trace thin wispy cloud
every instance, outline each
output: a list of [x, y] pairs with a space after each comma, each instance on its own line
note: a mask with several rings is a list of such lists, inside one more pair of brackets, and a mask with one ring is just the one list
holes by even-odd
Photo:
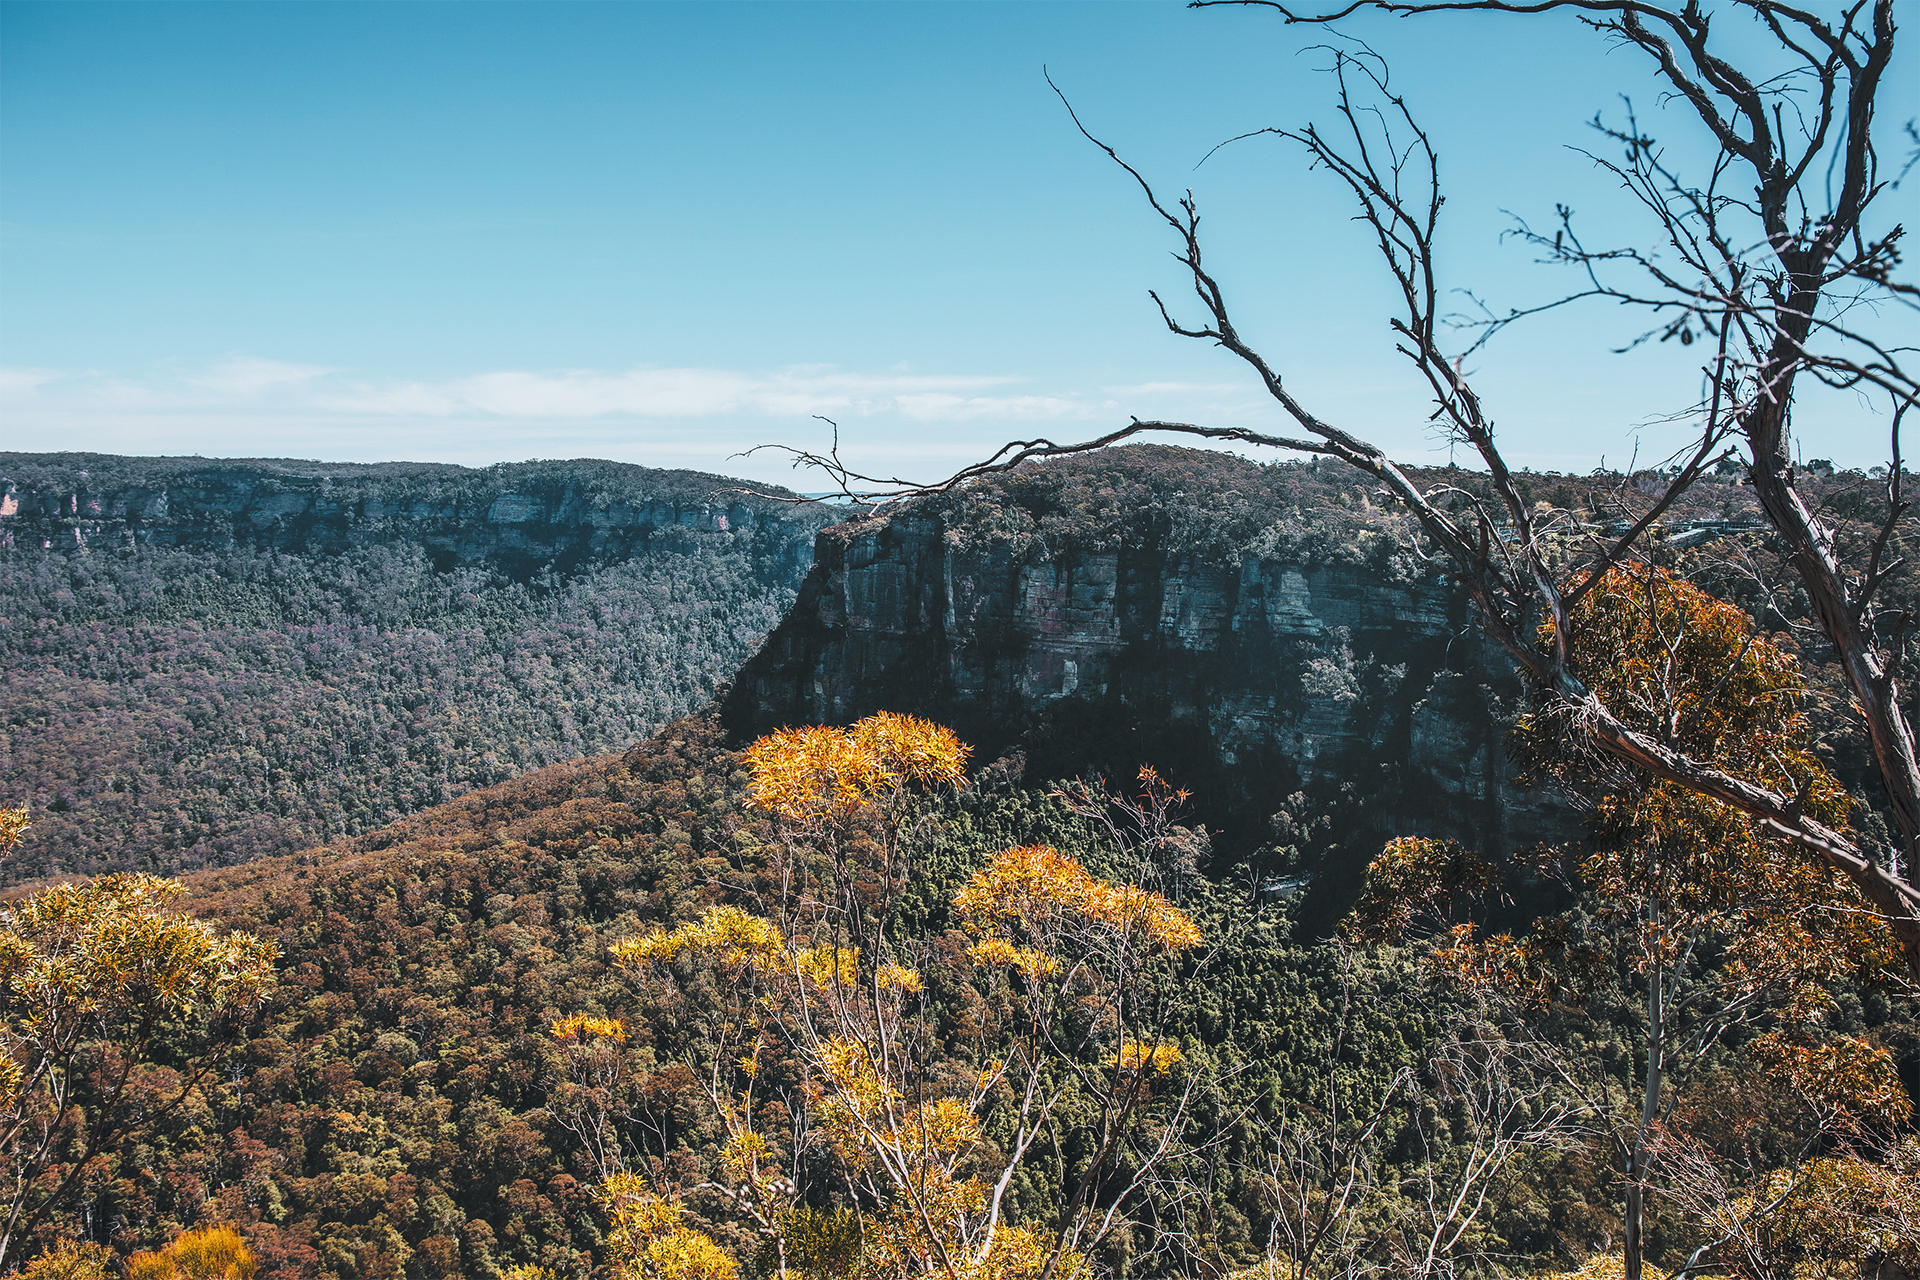
[[306, 384], [335, 371], [322, 367], [248, 357], [239, 357], [222, 361], [203, 373], [181, 377], [179, 381], [218, 396], [249, 398], [277, 388]]
[[0, 419], [8, 424], [8, 448], [97, 450], [110, 453], [301, 457], [361, 461], [389, 458], [479, 464], [528, 457], [597, 457], [794, 482], [787, 453], [749, 451], [770, 443], [822, 450], [836, 437], [816, 416], [833, 420], [847, 457], [865, 469], [924, 478], [940, 476], [1017, 438], [1081, 439], [1102, 433], [1136, 415], [1231, 425], [1256, 422], [1271, 408], [1250, 403], [1244, 385], [1173, 382], [1107, 385], [1071, 374], [930, 373], [896, 367], [870, 371], [812, 364], [757, 370], [703, 366], [487, 370], [449, 377], [370, 377], [349, 369], [235, 353], [199, 364], [171, 363], [135, 371], [0, 366]]
[[25, 368], [10, 368], [0, 367], [0, 399], [30, 394], [42, 385], [60, 378], [61, 374], [56, 370]]
[[1215, 382], [1150, 381], [1141, 383], [1103, 386], [1102, 390], [1110, 395], [1126, 397], [1133, 396], [1182, 395], [1199, 394], [1212, 396], [1227, 395], [1244, 395], [1247, 390], [1247, 383]]
[[319, 366], [247, 357], [224, 360], [203, 370], [131, 378], [91, 371], [0, 370], [0, 405], [16, 410], [173, 414], [280, 413], [377, 420], [498, 418], [522, 421], [580, 421], [600, 418], [691, 419], [718, 417], [897, 416], [921, 423], [986, 419], [1045, 420], [1085, 418], [1112, 411], [1110, 400], [1071, 394], [1032, 394], [1017, 390], [1021, 378], [993, 375], [872, 374], [812, 366], [767, 372], [701, 368], [639, 368], [628, 370], [493, 371], [453, 378], [368, 380]]

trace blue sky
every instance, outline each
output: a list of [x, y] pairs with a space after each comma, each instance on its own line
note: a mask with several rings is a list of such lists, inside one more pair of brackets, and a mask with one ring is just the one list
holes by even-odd
[[[1390, 349], [1390, 293], [1341, 192], [1282, 142], [1244, 141], [1195, 166], [1217, 142], [1252, 128], [1334, 118], [1315, 31], [1285, 28], [1267, 12], [1161, 3], [283, 3], [0, 3], [0, 401], [6, 448], [464, 462], [589, 455], [811, 484], [771, 458], [729, 458], [754, 443], [821, 444], [820, 413], [841, 421], [848, 455], [877, 469], [928, 477], [1016, 436], [1088, 437], [1136, 415], [1279, 429], [1282, 419], [1225, 353], [1166, 334], [1145, 292], [1181, 293], [1168, 239], [1122, 174], [1079, 137], [1042, 75], [1046, 66], [1089, 125], [1170, 190], [1192, 185], [1239, 319], [1313, 410], [1416, 461], [1436, 458], [1420, 389]], [[1570, 145], [1592, 142], [1583, 123], [1627, 93], [1685, 157], [1697, 127], [1660, 115], [1648, 67], [1567, 21], [1457, 17], [1351, 23], [1382, 51], [1443, 152], [1447, 279], [1502, 306], [1543, 300], [1564, 282], [1501, 234], [1514, 214], [1550, 222], [1555, 201], [1572, 203], [1600, 237], [1643, 238], [1620, 195]], [[1675, 429], [1650, 424], [1694, 398], [1697, 355], [1672, 346], [1608, 355], [1636, 330], [1631, 317], [1600, 309], [1561, 314], [1506, 337], [1477, 360], [1477, 380], [1517, 464], [1574, 470], [1666, 452]], [[1885, 425], [1850, 402], [1804, 408], [1823, 434], [1808, 452], [1871, 464]], [[1887, 103], [1920, 102], [1913, 57], [1905, 56]], [[1893, 200], [1914, 223], [1916, 181]]]

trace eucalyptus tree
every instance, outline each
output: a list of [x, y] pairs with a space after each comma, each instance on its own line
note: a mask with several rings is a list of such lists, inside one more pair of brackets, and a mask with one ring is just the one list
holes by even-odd
[[[179, 883], [133, 873], [50, 887], [0, 908], [0, 1216], [0, 1264], [17, 1264], [24, 1245], [75, 1193], [88, 1169], [136, 1124], [181, 1107], [212, 1068], [213, 1054], [203, 1054], [167, 1086], [142, 1092], [140, 1082], [162, 1037], [188, 1030], [219, 1035], [231, 1021], [250, 1012], [272, 981], [276, 948], [249, 933], [226, 932], [170, 909], [182, 889]], [[17, 842], [28, 826], [25, 809], [0, 810], [0, 852]]]
[[[1900, 426], [1920, 394], [1908, 344], [1886, 337], [1920, 307], [1920, 287], [1899, 276], [1904, 229], [1888, 216], [1886, 194], [1902, 174], [1881, 156], [1915, 141], [1879, 119], [1897, 36], [1894, 0], [1806, 8], [1774, 0], [1727, 0], [1715, 6], [1635, 0], [1359, 0], [1321, 12], [1278, 0], [1194, 0], [1196, 9], [1231, 3], [1263, 8], [1287, 24], [1327, 25], [1364, 9], [1461, 23], [1482, 15], [1576, 14], [1599, 42], [1640, 56], [1663, 82], [1673, 118], [1704, 139], [1710, 157], [1700, 172], [1686, 172], [1632, 112], [1601, 130], [1606, 151], [1595, 158], [1637, 201], [1645, 233], [1637, 244], [1592, 245], [1563, 205], [1554, 227], [1520, 234], [1580, 282], [1550, 308], [1605, 301], [1645, 313], [1645, 339], [1672, 338], [1702, 350], [1702, 397], [1673, 409], [1698, 432], [1624, 530], [1607, 538], [1579, 528], [1567, 512], [1538, 511], [1516, 482], [1488, 407], [1465, 371], [1466, 358], [1493, 336], [1547, 308], [1485, 316], [1464, 328], [1450, 325], [1442, 279], [1442, 191], [1438, 147], [1372, 53], [1332, 49], [1336, 123], [1258, 130], [1289, 142], [1344, 190], [1394, 290], [1393, 350], [1415, 367], [1431, 395], [1431, 422], [1487, 470], [1491, 497], [1419, 481], [1380, 447], [1295, 395], [1286, 382], [1293, 354], [1267, 348], [1237, 325], [1232, 290], [1205, 261], [1199, 204], [1190, 191], [1172, 199], [1074, 116], [1074, 124], [1121, 168], [1171, 235], [1198, 313], [1150, 294], [1170, 334], [1215, 345], [1242, 364], [1297, 428], [1296, 435], [1138, 418], [1092, 440], [1012, 440], [989, 457], [931, 485], [866, 474], [838, 452], [784, 451], [825, 472], [850, 498], [879, 505], [958, 487], [992, 472], [1160, 432], [1338, 458], [1363, 472], [1404, 509], [1474, 602], [1482, 626], [1598, 753], [1738, 810], [1807, 859], [1838, 869], [1894, 927], [1912, 970], [1920, 974], [1920, 758], [1900, 676], [1909, 613], [1884, 602], [1907, 516]], [[1641, 728], [1575, 670], [1582, 600], [1617, 566], [1641, 555], [1663, 514], [1707, 473], [1737, 460], [1809, 603], [1812, 622], [1833, 651], [1873, 755], [1895, 835], [1882, 849], [1809, 811], [1801, 780], [1758, 781], [1731, 773], [1657, 728]], [[1810, 383], [1847, 390], [1888, 429], [1885, 507], [1875, 535], [1851, 545], [1795, 490], [1792, 405]], [[1756, 24], [1765, 49], [1726, 35], [1736, 17]]]

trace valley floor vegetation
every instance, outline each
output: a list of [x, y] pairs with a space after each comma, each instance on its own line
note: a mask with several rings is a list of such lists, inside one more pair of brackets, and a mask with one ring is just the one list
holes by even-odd
[[163, 874], [236, 863], [350, 837], [554, 761], [621, 749], [702, 704], [791, 605], [805, 562], [793, 559], [792, 536], [756, 530], [692, 535], [669, 528], [632, 560], [519, 580], [487, 567], [438, 572], [422, 547], [401, 542], [318, 556], [239, 546], [216, 551], [137, 546], [78, 553], [0, 552], [7, 584], [0, 630], [0, 799], [30, 803], [36, 828], [0, 874], [11, 884], [47, 875], [141, 870]]
[[[154, 1274], [212, 1253], [272, 1276], [757, 1277], [1317, 1277], [1676, 1273], [1753, 1277], [1894, 1275], [1920, 1266], [1920, 1151], [1898, 1065], [1916, 1057], [1896, 946], [1833, 878], [1816, 877], [1745, 819], [1659, 784], [1602, 772], [1547, 719], [1522, 724], [1526, 766], [1596, 797], [1586, 841], [1508, 868], [1436, 842], [1396, 841], [1376, 861], [1344, 942], [1294, 941], [1287, 914], [1208, 874], [1208, 833], [1183, 822], [1187, 797], [1149, 768], [1119, 789], [1097, 779], [1026, 791], [935, 723], [883, 713], [849, 726], [784, 730], [732, 751], [711, 716], [680, 720], [634, 752], [551, 767], [398, 826], [388, 848], [267, 859], [197, 879], [186, 905], [286, 957], [247, 1034], [219, 1047], [170, 1022], [145, 1050], [90, 1042], [100, 1062], [149, 1058], [110, 1096], [98, 1072], [68, 1070], [73, 1117], [133, 1113], [119, 1140], [91, 1154], [50, 1147], [45, 1174], [65, 1187], [21, 1254], [41, 1277], [106, 1273], [109, 1247]], [[1588, 604], [1620, 658], [1590, 673], [1725, 744], [1730, 767], [1790, 771], [1818, 812], [1842, 794], [1811, 755], [1798, 665], [1735, 611], [1658, 571], [1622, 572]], [[1478, 927], [1484, 907], [1545, 877], [1563, 880], [1572, 905], [1514, 935]], [[10, 1028], [29, 1008], [18, 979], [7, 991]]]

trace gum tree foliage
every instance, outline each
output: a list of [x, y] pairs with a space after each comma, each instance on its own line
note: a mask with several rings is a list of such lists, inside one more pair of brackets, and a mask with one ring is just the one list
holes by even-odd
[[[1704, 136], [1714, 156], [1699, 173], [1682, 173], [1636, 115], [1598, 123], [1603, 146], [1595, 162], [1619, 180], [1643, 213], [1644, 239], [1624, 246], [1590, 246], [1564, 206], [1551, 232], [1520, 225], [1521, 237], [1579, 281], [1558, 306], [1605, 300], [1644, 313], [1652, 337], [1700, 346], [1703, 395], [1673, 414], [1699, 431], [1644, 495], [1621, 497], [1630, 518], [1617, 535], [1581, 528], [1573, 511], [1536, 508], [1503, 455], [1490, 409], [1469, 382], [1465, 361], [1482, 342], [1532, 313], [1489, 314], [1463, 332], [1447, 323], [1438, 149], [1373, 54], [1330, 50], [1338, 93], [1335, 125], [1257, 130], [1296, 146], [1348, 194], [1396, 290], [1395, 350], [1414, 365], [1432, 393], [1431, 421], [1487, 470], [1484, 492], [1424, 483], [1364, 437], [1317, 414], [1286, 387], [1287, 358], [1236, 327], [1230, 289], [1206, 265], [1195, 197], [1166, 198], [1113, 148], [1079, 126], [1125, 172], [1172, 235], [1198, 305], [1198, 319], [1152, 295], [1170, 333], [1216, 345], [1241, 362], [1301, 433], [1290, 437], [1194, 423], [1137, 420], [1088, 442], [1012, 441], [986, 460], [930, 486], [863, 474], [838, 456], [789, 449], [798, 462], [822, 468], [850, 497], [880, 503], [961, 487], [984, 475], [1158, 431], [1335, 457], [1363, 471], [1407, 515], [1475, 603], [1484, 629], [1528, 674], [1537, 691], [1572, 712], [1597, 751], [1745, 813], [1809, 859], [1839, 870], [1894, 927], [1912, 970], [1920, 975], [1920, 757], [1900, 684], [1908, 611], [1882, 607], [1882, 589], [1899, 571], [1904, 513], [1900, 426], [1920, 387], [1872, 315], [1911, 318], [1920, 288], [1898, 277], [1903, 228], [1885, 218], [1885, 195], [1901, 171], [1882, 159], [1904, 144], [1878, 117], [1897, 35], [1894, 0], [1806, 8], [1775, 0], [1729, 0], [1717, 7], [1630, 0], [1363, 0], [1320, 11], [1276, 0], [1195, 0], [1195, 5], [1252, 4], [1286, 23], [1328, 24], [1362, 9], [1465, 23], [1476, 13], [1576, 15], [1600, 42], [1645, 60], [1662, 82], [1670, 121]], [[1875, 762], [1879, 795], [1893, 821], [1891, 847], [1874, 848], [1796, 804], [1796, 792], [1738, 776], [1632, 727], [1632, 716], [1575, 674], [1578, 605], [1612, 567], [1644, 551], [1661, 516], [1716, 466], [1742, 468], [1805, 604], [1807, 626], [1831, 649]], [[1794, 450], [1823, 451], [1817, 437], [1793, 435], [1791, 405], [1809, 383], [1842, 388], [1888, 426], [1888, 463], [1877, 532], [1846, 542], [1797, 489]], [[1552, 644], [1533, 643], [1540, 623], [1551, 624]]]
[[[606, 1258], [610, 1214], [596, 1199], [602, 1166], [555, 1116], [603, 1081], [619, 1159], [748, 1271], [760, 1245], [756, 1225], [717, 1191], [728, 1134], [690, 1061], [708, 1061], [707, 1034], [695, 1017], [716, 968], [688, 957], [637, 976], [610, 961], [609, 943], [696, 923], [718, 904], [758, 910], [754, 877], [779, 840], [771, 815], [749, 803], [750, 772], [713, 715], [679, 721], [636, 751], [553, 766], [408, 819], [369, 839], [189, 878], [189, 910], [276, 942], [283, 974], [230, 1056], [180, 1106], [129, 1136], [48, 1227], [128, 1252], [156, 1249], [208, 1222], [232, 1225], [276, 1280], [451, 1279], [528, 1267], [577, 1278]], [[1155, 1107], [1184, 1073], [1221, 1081], [1191, 1104], [1193, 1151], [1161, 1167], [1158, 1220], [1115, 1232], [1088, 1262], [1112, 1276], [1223, 1275], [1261, 1263], [1276, 1232], [1284, 1255], [1289, 1221], [1316, 1231], [1331, 1173], [1356, 1167], [1367, 1191], [1364, 1214], [1344, 1220], [1334, 1253], [1364, 1275], [1401, 1275], [1426, 1254], [1428, 1200], [1402, 1194], [1518, 1130], [1483, 1127], [1489, 1105], [1453, 1096], [1446, 1081], [1468, 1085], [1438, 1002], [1409, 951], [1321, 947], [1279, 907], [1247, 920], [1246, 892], [1202, 874], [1152, 872], [1048, 793], [985, 767], [958, 793], [925, 795], [913, 818], [913, 875], [889, 926], [939, 959], [921, 969], [951, 1080], [971, 1073], [986, 1024], [947, 981], [978, 937], [962, 929], [951, 903], [1000, 850], [1043, 844], [1073, 858], [1096, 880], [1153, 888], [1189, 915], [1209, 939], [1204, 979], [1179, 982], [1168, 1028], [1187, 1062], [1153, 1081]], [[1574, 1260], [1619, 1239], [1613, 1176], [1598, 1156], [1548, 1150], [1497, 1169], [1468, 1233], [1445, 1259], [1460, 1269], [1517, 1258]], [[1802, 1122], [1737, 1055], [1687, 1095], [1688, 1131], [1782, 1169]], [[1897, 1000], [1843, 989], [1830, 1027], [1911, 1052], [1913, 1030]], [[1046, 1224], [1068, 1198], [1049, 1142], [1008, 1187], [1011, 1221]], [[773, 1143], [789, 1141], [793, 1114], [773, 1094], [799, 1088], [792, 1060], [773, 1054], [759, 1067], [757, 1125]], [[811, 1256], [832, 1256], [858, 1224], [836, 1194], [794, 1230]], [[183, 1056], [172, 1050], [136, 1082], [135, 1105], [157, 1108], [176, 1092]], [[1003, 1142], [1014, 1113], [997, 1102], [985, 1115], [985, 1140]], [[1085, 1159], [1084, 1131], [1068, 1131], [1060, 1154]], [[625, 1042], [598, 1039], [598, 1026], [622, 1024]], [[1531, 1087], [1517, 1061], [1509, 1101]]]
[[[913, 717], [881, 713], [850, 726], [779, 730], [747, 748], [751, 805], [773, 816], [776, 835], [743, 906], [716, 905], [695, 920], [616, 944], [613, 954], [643, 980], [674, 977], [686, 1018], [700, 1021], [709, 1047], [689, 1063], [726, 1128], [721, 1177], [709, 1188], [758, 1229], [757, 1274], [1043, 1280], [1084, 1274], [1094, 1251], [1153, 1194], [1155, 1170], [1187, 1147], [1188, 1108], [1195, 1083], [1181, 1045], [1164, 1030], [1180, 993], [1170, 984], [1179, 955], [1201, 946], [1199, 926], [1163, 895], [1137, 882], [1109, 883], [1048, 845], [1006, 847], [972, 875], [951, 901], [956, 928], [943, 937], [915, 936], [894, 921], [917, 845], [909, 818], [916, 791], [957, 785], [969, 750], [947, 729]], [[1008, 1195], [1024, 1163], [1048, 1168], [1059, 1200], [1008, 1222]], [[732, 1275], [717, 1264], [636, 1271], [649, 1277]], [[688, 1256], [708, 1256], [700, 1240], [680, 1240]], [[1164, 786], [1149, 773], [1143, 780], [1150, 796]]]
[[[96, 1161], [136, 1126], [179, 1107], [214, 1064], [210, 1053], [150, 1109], [126, 1106], [135, 1078], [148, 1068], [158, 1041], [186, 1024], [216, 1036], [255, 1006], [272, 980], [276, 948], [249, 933], [221, 931], [171, 910], [180, 885], [142, 874], [53, 886], [0, 908], [0, 1159], [0, 1192], [6, 1216], [0, 1227], [0, 1263], [28, 1253], [37, 1228], [78, 1193]], [[24, 809], [0, 816], [0, 841], [17, 841], [26, 829]]]
[[[1513, 751], [1529, 781], [1556, 783], [1588, 804], [1588, 842], [1562, 854], [1583, 908], [1537, 922], [1520, 938], [1448, 919], [1462, 901], [1499, 892], [1506, 870], [1449, 841], [1398, 839], [1374, 863], [1349, 931], [1366, 940], [1396, 939], [1423, 917], [1440, 925], [1431, 962], [1438, 973], [1488, 1004], [1506, 1033], [1549, 1048], [1553, 1073], [1610, 1156], [1624, 1193], [1624, 1270], [1637, 1280], [1646, 1262], [1647, 1195], [1675, 1181], [1697, 1193], [1716, 1178], [1728, 1193], [1714, 1204], [1678, 1197], [1700, 1239], [1689, 1265], [1739, 1263], [1738, 1239], [1792, 1198], [1793, 1169], [1839, 1142], [1869, 1153], [1900, 1135], [1911, 1110], [1886, 1049], [1860, 1038], [1822, 1032], [1839, 983], [1883, 978], [1899, 966], [1898, 944], [1854, 884], [1833, 868], [1796, 858], [1789, 843], [1746, 812], [1596, 750], [1563, 703], [1540, 697], [1513, 733]], [[1576, 605], [1572, 671], [1637, 732], [1676, 751], [1710, 757], [1729, 776], [1794, 795], [1797, 809], [1843, 833], [1852, 801], [1812, 751], [1806, 686], [1796, 659], [1756, 632], [1744, 612], [1657, 568], [1615, 568]], [[1733, 1054], [1752, 1077], [1777, 1082], [1798, 1116], [1799, 1141], [1770, 1166], [1739, 1168], [1738, 1143], [1715, 1146], [1681, 1108], [1687, 1089]], [[1551, 854], [1534, 873], [1561, 871]]]
[[136, 1253], [126, 1261], [127, 1280], [251, 1280], [257, 1270], [257, 1261], [241, 1235], [229, 1226], [211, 1226], [183, 1233], [163, 1250]]

